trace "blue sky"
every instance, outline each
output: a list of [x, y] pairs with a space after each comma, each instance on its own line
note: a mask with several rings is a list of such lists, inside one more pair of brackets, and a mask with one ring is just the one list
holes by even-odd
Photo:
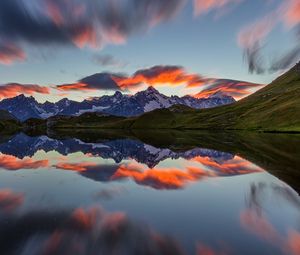
[[[224, 5], [219, 6], [221, 1], [216, 1], [215, 5], [199, 15], [195, 16], [195, 4], [192, 0], [183, 1], [180, 6], [171, 16], [163, 19], [154, 26], [147, 24], [139, 31], [135, 31], [125, 36], [124, 43], [109, 42], [99, 48], [94, 48], [87, 45], [83, 47], [77, 47], [68, 43], [36, 43], [22, 35], [18, 36], [22, 50], [26, 53], [26, 57], [19, 59], [15, 59], [10, 63], [0, 63], [0, 84], [17, 83], [24, 85], [33, 84], [55, 88], [55, 85], [75, 82], [87, 76], [97, 73], [105, 72], [120, 73], [129, 76], [138, 70], [158, 65], [169, 65], [182, 66], [187, 73], [198, 74], [202, 77], [235, 79], [257, 83], [267, 84], [284, 70], [269, 73], [268, 69], [264, 74], [250, 73], [244, 55], [244, 50], [238, 42], [238, 36], [244, 28], [262, 19], [281, 6], [285, 0], [264, 1], [260, 0], [243, 0], [237, 1], [224, 0]], [[263, 39], [261, 44], [266, 62], [292, 47], [295, 43], [293, 29], [277, 21], [270, 32]], [[41, 101], [47, 100], [54, 101], [59, 100], [63, 96], [78, 100], [88, 97], [114, 93], [114, 90], [104, 89], [99, 89], [62, 92], [52, 88], [50, 94], [33, 93], [35, 97]], [[189, 93], [184, 86], [169, 86], [159, 86], [159, 90], [167, 94], [177, 94], [181, 95]], [[38, 4], [37, 0], [32, 0], [22, 7], [34, 10], [34, 6]], [[1, 50], [1, 41], [9, 42], [10, 35], [0, 33], [0, 52]], [[64, 0], [45, 0], [56, 4], [60, 8], [64, 8], [61, 4]], [[102, 58], [109, 59], [110, 63], [101, 63]], [[206, 0], [198, 0], [199, 5], [205, 5]], [[90, 1], [77, 0], [84, 5]], [[204, 88], [200, 87], [192, 90], [200, 91]], [[147, 2], [150, 6], [152, 1], [143, 1]], [[0, 15], [0, 21], [5, 18]], [[177, 0], [174, 4], [182, 1]], [[130, 5], [130, 0], [126, 1]]]

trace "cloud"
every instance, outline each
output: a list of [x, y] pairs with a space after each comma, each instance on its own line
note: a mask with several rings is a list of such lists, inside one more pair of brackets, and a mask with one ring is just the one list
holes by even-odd
[[179, 66], [165, 65], [158, 65], [146, 69], [142, 69], [135, 72], [132, 76], [128, 77], [114, 77], [114, 79], [118, 84], [122, 88], [129, 88], [136, 85], [141, 84], [146, 84], [149, 86], [157, 86], [164, 85], [177, 86], [182, 85], [191, 86], [199, 86], [203, 85], [203, 78], [197, 74], [192, 74], [185, 71], [183, 67]]
[[236, 98], [240, 98], [248, 95], [252, 93], [254, 89], [257, 89], [265, 85], [261, 84], [258, 84], [241, 81], [222, 79], [217, 79], [215, 80], [211, 80], [208, 84], [208, 86], [200, 92], [195, 95], [194, 96], [194, 97], [199, 98], [205, 98], [217, 93], [226, 94], [226, 95], [230, 95]]
[[279, 242], [281, 241], [281, 237], [279, 235], [277, 231], [274, 227], [265, 216], [257, 214], [257, 212], [249, 209], [242, 212], [241, 213], [240, 217], [241, 225], [248, 231], [254, 234], [267, 241], [274, 243]]
[[113, 90], [113, 91], [121, 89], [119, 85], [117, 84], [115, 80], [118, 76], [114, 74], [110, 73], [97, 73], [92, 75], [91, 75], [84, 78], [75, 83], [59, 85], [56, 87], [58, 90], [67, 91], [81, 91], [100, 90]]
[[211, 78], [207, 78], [198, 74], [187, 72], [182, 66], [168, 65], [157, 65], [152, 67], [138, 70], [130, 76], [124, 74], [108, 73], [98, 73], [84, 78], [75, 83], [59, 85], [55, 87], [59, 90], [68, 91], [80, 91], [103, 90], [122, 90], [124, 91], [133, 89], [143, 85], [158, 87], [161, 86], [171, 86], [169, 87], [183, 86], [186, 91], [190, 89], [198, 89], [201, 91], [194, 96], [198, 98], [204, 98], [218, 92], [234, 96], [239, 98], [247, 95], [252, 92], [251, 90], [264, 85], [240, 81]]
[[[157, 189], [179, 189], [184, 188], [188, 183], [199, 181], [205, 178], [220, 176], [226, 176], [255, 173], [263, 170], [238, 157], [235, 158], [222, 163], [219, 163], [210, 158], [198, 156], [190, 160], [201, 164], [200, 166], [190, 165], [189, 164], [179, 169], [175, 168], [151, 168], [149, 169], [144, 167], [140, 164], [135, 164], [121, 165], [111, 178], [111, 180], [117, 180], [125, 178], [129, 178], [133, 180], [138, 184], [148, 186]], [[207, 168], [206, 170], [203, 166]]]
[[161, 254], [184, 255], [187, 254], [182, 248], [180, 244], [174, 237], [159, 233], [145, 224], [132, 220], [123, 212], [107, 212], [102, 207], [82, 208], [78, 207], [73, 210], [49, 210], [33, 211], [17, 215], [13, 214], [7, 215], [4, 219], [0, 221], [0, 249], [3, 254], [17, 254], [17, 253], [34, 255], [41, 254], [47, 255], [54, 254], [76, 254], [80, 255], [89, 254], [105, 254], [113, 254], [117, 255], [126, 254], [146, 254], [150, 255]]
[[[250, 74], [251, 73], [263, 74], [265, 71], [274, 72], [285, 70], [291, 67], [297, 61], [300, 56], [300, 2], [297, 0], [282, 0], [282, 3], [276, 9], [272, 10], [264, 17], [254, 23], [243, 28], [238, 35], [238, 43], [244, 51], [245, 58], [248, 64]], [[284, 53], [276, 57], [269, 63], [265, 63], [265, 59], [263, 55], [263, 46], [268, 37], [278, 25], [282, 25], [287, 30], [294, 29], [295, 35], [295, 46]]]
[[13, 211], [23, 204], [24, 200], [24, 195], [20, 193], [16, 193], [12, 191], [9, 189], [1, 189], [0, 192], [0, 212], [11, 212]]
[[2, 154], [1, 156], [0, 154], [0, 167], [3, 168], [7, 170], [11, 170], [30, 169], [36, 169], [48, 166], [49, 162], [48, 160], [40, 160], [36, 161], [30, 158], [20, 159], [10, 155], [6, 155]]
[[27, 84], [11, 83], [7, 83], [9, 84], [1, 85], [0, 86], [0, 99], [5, 98], [13, 97], [18, 95], [20, 94], [24, 94], [31, 95], [35, 93], [45, 94], [49, 94], [50, 93], [50, 89], [48, 87], [44, 87], [39, 85]]
[[300, 254], [300, 232], [299, 232], [295, 230], [290, 230], [288, 234], [287, 244], [287, 248], [289, 252], [291, 252], [292, 255], [295, 255]]
[[98, 65], [105, 67], [124, 67], [128, 64], [124, 62], [115, 58], [114, 56], [107, 54], [95, 54], [93, 57], [93, 62]]
[[9, 44], [0, 43], [0, 64], [10, 65], [11, 64], [16, 61], [23, 61], [26, 59], [26, 55], [22, 49], [15, 45], [11, 43]]
[[216, 249], [209, 246], [201, 242], [198, 242], [196, 246], [196, 255], [226, 255], [233, 254], [232, 249], [230, 249], [226, 246], [220, 248], [222, 249], [216, 250]]
[[238, 4], [244, 0], [194, 0], [194, 13], [196, 16], [209, 12], [213, 10], [222, 10], [225, 8], [229, 7], [230, 5], [234, 5]]
[[[152, 27], [160, 23], [165, 22], [173, 18], [184, 5], [185, 0], [133, 0], [123, 1], [119, 0], [113, 1], [107, 0], [101, 1], [85, 0], [35, 0], [31, 1], [15, 0], [0, 0], [0, 38], [11, 44], [12, 43], [20, 45], [39, 46], [48, 46], [52, 45], [83, 47], [99, 48], [109, 44], [117, 44], [124, 43], [129, 36], [145, 32]], [[12, 60], [20, 60], [20, 58], [16, 58]]]
[[264, 171], [262, 169], [243, 159], [235, 155], [233, 159], [229, 159], [224, 162], [220, 162], [222, 163], [216, 161], [212, 158], [206, 157], [200, 157], [198, 156], [190, 160], [200, 163], [205, 166], [211, 170], [216, 172], [219, 176], [223, 176], [238, 175], [255, 173]]
[[200, 86], [204, 84], [204, 79], [200, 76], [196, 74], [191, 74], [186, 72], [183, 67], [177, 66], [168, 66], [158, 65], [149, 68], [136, 71], [133, 75], [129, 76], [123, 74], [107, 73], [98, 73], [84, 78], [75, 83], [59, 85], [56, 87], [60, 90], [95, 90], [99, 89], [106, 90], [126, 90], [137, 86], [141, 84], [145, 84], [149, 86], [175, 86], [184, 85], [192, 87]]
[[151, 187], [155, 189], [162, 189], [160, 190], [169, 189], [181, 189], [185, 187], [188, 183], [198, 181], [203, 178], [210, 176], [210, 172], [196, 167], [190, 167], [185, 169], [167, 168], [162, 168], [144, 169], [141, 165], [135, 164], [133, 165], [124, 165], [120, 166], [116, 173], [110, 178], [113, 180], [117, 180], [127, 178], [134, 180], [138, 184]]
[[[240, 222], [242, 227], [249, 232], [255, 235], [264, 241], [268, 242], [274, 246], [279, 248], [285, 254], [290, 254], [295, 255], [300, 253], [300, 232], [292, 227], [287, 229], [287, 233], [285, 234], [281, 233], [270, 220], [269, 216], [268, 218], [269, 212], [265, 212], [266, 204], [271, 202], [276, 205], [281, 202], [284, 202], [298, 212], [300, 203], [299, 197], [297, 193], [289, 187], [283, 184], [283, 185], [274, 184], [268, 185], [264, 183], [260, 183], [256, 184], [252, 184], [246, 199], [247, 203], [247, 207], [240, 215]], [[268, 196], [265, 194], [273, 194], [272, 196]]]
[[88, 169], [93, 168], [97, 166], [97, 164], [90, 162], [84, 162], [80, 163], [58, 163], [55, 167], [59, 169], [74, 171], [79, 172], [87, 171]]

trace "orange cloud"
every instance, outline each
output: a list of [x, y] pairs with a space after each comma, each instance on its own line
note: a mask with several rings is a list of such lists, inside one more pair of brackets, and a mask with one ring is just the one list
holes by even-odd
[[0, 211], [9, 212], [11, 212], [18, 208], [23, 203], [24, 199], [24, 195], [20, 193], [15, 193], [9, 189], [2, 189], [4, 190], [0, 190]]
[[136, 182], [140, 184], [152, 187], [158, 189], [176, 189], [183, 188], [187, 183], [196, 181], [201, 179], [210, 175], [209, 171], [206, 171], [199, 168], [193, 167], [187, 168], [186, 170], [182, 170], [174, 168], [156, 168], [145, 170], [146, 169], [141, 169], [139, 165], [132, 164], [130, 165], [124, 165], [120, 166], [116, 173], [111, 177], [112, 180], [116, 180], [126, 178], [131, 178]]
[[88, 87], [88, 84], [86, 84], [78, 82], [78, 83], [63, 84], [58, 86], [57, 87], [58, 90], [66, 91], [73, 90], [93, 90]]
[[256, 211], [252, 209], [248, 209], [241, 213], [240, 218], [241, 223], [244, 228], [248, 231], [256, 235], [262, 239], [271, 243], [274, 245], [279, 247], [285, 254], [298, 255], [300, 254], [300, 234], [297, 230], [291, 229], [288, 231], [287, 236], [281, 235], [263, 214]]
[[244, 0], [194, 0], [194, 14], [196, 15], [200, 15], [208, 12], [212, 10], [221, 10], [230, 5], [239, 3]]
[[276, 13], [272, 13], [262, 19], [259, 20], [253, 24], [247, 26], [242, 29], [238, 35], [238, 42], [241, 47], [251, 47], [256, 43], [266, 38], [272, 30], [274, 26], [277, 23], [276, 18]]
[[102, 210], [99, 208], [92, 208], [88, 210], [85, 210], [81, 208], [78, 208], [72, 213], [71, 218], [75, 220], [78, 224], [79, 223], [82, 228], [86, 229], [90, 229], [93, 227], [97, 220], [97, 217], [102, 214]]
[[184, 85], [188, 87], [198, 87], [202, 86], [206, 84], [207, 80], [203, 78], [199, 75], [186, 72], [183, 67], [177, 66], [156, 66], [149, 68], [136, 71], [132, 76], [127, 76], [118, 74], [108, 73], [98, 73], [84, 78], [75, 83], [59, 85], [57, 87], [58, 90], [68, 91], [69, 90], [82, 90], [80, 91], [89, 90], [105, 89], [116, 90], [126, 90], [137, 86], [141, 84], [145, 84], [149, 86], [177, 86]]
[[300, 2], [297, 0], [290, 0], [281, 7], [284, 15], [283, 18], [285, 23], [290, 27], [292, 27], [300, 23]]
[[225, 174], [223, 175], [242, 174], [246, 174], [264, 171], [262, 169], [255, 166], [249, 162], [237, 156], [235, 156], [232, 160], [228, 160], [225, 162], [219, 163], [215, 161], [208, 157], [196, 157], [191, 160], [195, 161], [207, 167], [208, 167], [212, 170], [217, 170], [219, 175]]
[[198, 93], [194, 95], [193, 96], [197, 98], [206, 98], [216, 93], [221, 93], [226, 95], [230, 95], [236, 98], [237, 99], [239, 99], [252, 93], [259, 88], [265, 85], [261, 84], [258, 84], [240, 81], [221, 79], [217, 79], [215, 80], [211, 80], [209, 85], [204, 89]]
[[49, 161], [47, 160], [42, 160], [34, 161], [33, 159], [27, 158], [23, 159], [19, 159], [13, 156], [7, 155], [0, 155], [0, 167], [8, 170], [12, 170], [29, 169], [36, 169], [44, 167], [46, 167], [49, 165]]
[[[56, 168], [61, 169], [79, 172], [84, 176], [89, 177], [89, 171], [93, 172], [96, 177], [97, 174], [93, 171], [99, 171], [99, 176], [102, 171], [102, 174], [106, 176], [100, 181], [113, 181], [125, 179], [130, 179], [136, 182], [137, 184], [151, 187], [157, 189], [179, 189], [183, 188], [189, 184], [210, 177], [247, 174], [259, 172], [263, 170], [237, 156], [230, 160], [226, 160], [225, 162], [219, 163], [208, 157], [199, 157], [201, 156], [190, 159], [190, 161], [186, 161], [184, 165], [179, 168], [167, 168], [159, 167], [149, 168], [146, 166], [135, 161], [129, 164], [116, 165], [111, 168], [106, 168], [91, 162], [75, 163], [67, 163], [65, 162], [55, 165]], [[202, 164], [197, 166], [195, 162]], [[203, 166], [208, 168], [206, 170]]]
[[49, 1], [46, 1], [46, 11], [49, 16], [56, 25], [59, 26], [64, 25], [62, 24], [66, 21], [65, 20], [60, 8], [59, 7], [55, 2], [51, 1], [47, 0]]
[[293, 255], [299, 255], [300, 253], [300, 232], [294, 230], [290, 230], [288, 234], [287, 245], [287, 250]]
[[242, 226], [250, 232], [251, 232], [257, 235], [261, 238], [270, 242], [275, 243], [282, 240], [278, 232], [268, 220], [267, 218], [266, 218], [262, 215], [258, 215], [256, 211], [250, 209], [241, 213], [240, 218]]
[[24, 51], [22, 49], [15, 45], [11, 43], [6, 43], [8, 44], [3, 43], [2, 45], [0, 42], [0, 64], [9, 65], [16, 61], [23, 61], [26, 59], [26, 55]]
[[[98, 254], [100, 250], [105, 254], [142, 254], [149, 252], [149, 254], [162, 254], [183, 255], [187, 254], [181, 247], [178, 241], [171, 237], [159, 233], [143, 224], [131, 220], [124, 212], [107, 212], [98, 206], [90, 209], [81, 208], [75, 209], [70, 215], [61, 213], [57, 215], [60, 220], [63, 214], [63, 221], [57, 221], [60, 223], [52, 227], [50, 232], [44, 231], [39, 244], [33, 248], [40, 254], [50, 255], [51, 254]], [[26, 244], [20, 248], [26, 247]], [[51, 218], [49, 216], [49, 223]], [[136, 240], [140, 240], [138, 243]]]
[[32, 84], [26, 85], [15, 83], [7, 83], [9, 84], [1, 85], [0, 86], [0, 99], [2, 98], [6, 98], [13, 97], [18, 95], [23, 94], [31, 95], [35, 93], [45, 94], [49, 94], [50, 93], [50, 89], [48, 87], [44, 87], [39, 85], [30, 85]]
[[200, 242], [198, 242], [196, 246], [196, 255], [223, 255], [232, 254], [226, 251], [229, 249], [224, 249], [220, 251], [214, 249]]
[[168, 85], [174, 86], [185, 85], [191, 87], [201, 86], [204, 85], [204, 79], [200, 76], [196, 74], [190, 74], [185, 71], [183, 67], [177, 66], [153, 66], [153, 67], [146, 69], [139, 70], [130, 77], [113, 77], [114, 81], [122, 88], [129, 88], [143, 83], [149, 86]]
[[82, 48], [86, 46], [89, 46], [93, 48], [97, 48], [98, 44], [97, 39], [97, 35], [93, 28], [87, 26], [80, 31], [75, 34], [72, 39], [74, 43], [78, 48]]
[[190, 73], [180, 66], [157, 65], [149, 68], [136, 71], [133, 75], [129, 76], [111, 73], [98, 73], [85, 77], [77, 82], [68, 84], [64, 84], [56, 86], [57, 89], [61, 91], [82, 91], [105, 90], [118, 90], [129, 91], [139, 87], [139, 85], [144, 85], [156, 87], [161, 86], [171, 86], [169, 87], [183, 86], [186, 90], [199, 88], [200, 92], [192, 96], [199, 98], [206, 98], [215, 93], [219, 92], [239, 98], [243, 97], [253, 92], [253, 90], [265, 85], [250, 83], [242, 81], [212, 78], [207, 78], [195, 73]]
[[[42, 45], [46, 46], [50, 45], [75, 46], [79, 48], [87, 47], [98, 48], [103, 47], [108, 44], [118, 44], [126, 42], [127, 38], [137, 34], [145, 33], [154, 26], [170, 20], [175, 17], [185, 4], [185, 0], [138, 1], [134, 0], [124, 1], [121, 5], [114, 1], [81, 1], [59, 0], [44, 0], [35, 2], [34, 6], [23, 1], [0, 1], [0, 8], [1, 12], [7, 15], [0, 15], [0, 23], [5, 29], [0, 30], [0, 38], [11, 45], [14, 44], [25, 44], [33, 47]], [[24, 60], [25, 56], [22, 50], [5, 45], [5, 50], [2, 50], [0, 45], [0, 63], [8, 64], [18, 60]], [[18, 22], [11, 22], [11, 16], [18, 17]]]
[[90, 167], [94, 167], [98, 165], [97, 164], [90, 162], [85, 162], [81, 163], [58, 163], [56, 166], [56, 168], [63, 169], [63, 170], [67, 170], [79, 172], [87, 171]]

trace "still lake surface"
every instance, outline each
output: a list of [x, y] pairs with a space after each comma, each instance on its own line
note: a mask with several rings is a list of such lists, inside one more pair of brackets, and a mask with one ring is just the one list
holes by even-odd
[[269, 164], [268, 160], [264, 160], [264, 165], [249, 161], [236, 153], [195, 146], [179, 150], [171, 147], [149, 145], [136, 139], [106, 139], [95, 142], [89, 142], [74, 138], [57, 139], [44, 136], [31, 137], [21, 133], [11, 137], [2, 138], [0, 144], [0, 253], [5, 255], [16, 254], [20, 255], [55, 254], [63, 255], [76, 254], [121, 254], [216, 255], [239, 254], [289, 254], [296, 255], [300, 254], [300, 197], [294, 189], [261, 166]]

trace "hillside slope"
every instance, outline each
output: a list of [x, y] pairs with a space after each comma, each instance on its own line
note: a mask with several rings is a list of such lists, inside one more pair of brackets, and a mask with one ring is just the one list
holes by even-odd
[[275, 131], [282, 132], [300, 132], [300, 69], [299, 64], [267, 86], [253, 94], [231, 105], [202, 110], [184, 110], [180, 112], [169, 109], [162, 109], [151, 112], [134, 119], [129, 119], [121, 125], [125, 128], [137, 129], [144, 128], [152, 128], [156, 129], [161, 128], [196, 129], [223, 129]]

